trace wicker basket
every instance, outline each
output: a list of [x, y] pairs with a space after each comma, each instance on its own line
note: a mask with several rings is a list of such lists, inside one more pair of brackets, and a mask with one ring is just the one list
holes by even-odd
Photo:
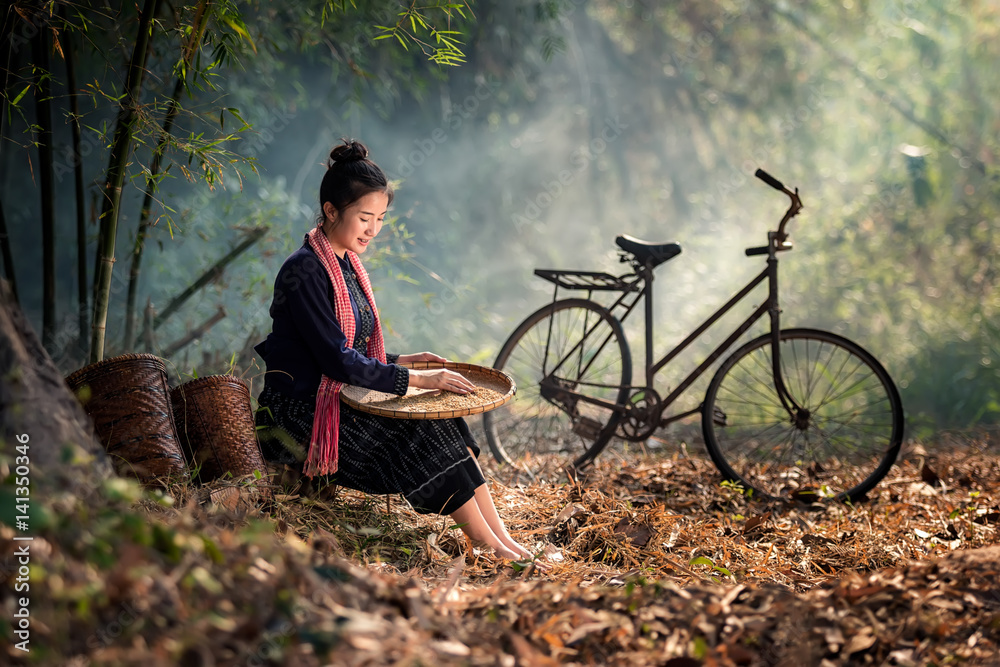
[[94, 423], [98, 437], [111, 457], [117, 473], [123, 476], [133, 476], [148, 485], [170, 477], [186, 477], [187, 470], [177, 435], [170, 399], [166, 368], [162, 360], [151, 354], [128, 354], [101, 361], [78, 370], [65, 379]]
[[171, 391], [174, 414], [181, 440], [192, 465], [199, 466], [198, 479], [203, 483], [222, 478], [228, 473], [234, 478], [244, 477], [258, 471], [263, 476], [268, 472], [257, 440], [249, 389], [243, 381], [232, 375], [219, 375], [201, 378], [184, 383]]

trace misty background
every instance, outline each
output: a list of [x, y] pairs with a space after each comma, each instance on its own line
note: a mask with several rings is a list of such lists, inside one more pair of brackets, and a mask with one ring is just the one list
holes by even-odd
[[[160, 187], [138, 287], [138, 305], [160, 310], [257, 226], [269, 230], [156, 330], [152, 352], [166, 356], [175, 380], [231, 371], [263, 388], [263, 370], [250, 349], [269, 332], [273, 276], [315, 221], [326, 156], [341, 137], [358, 138], [397, 184], [392, 218], [364, 258], [376, 290], [389, 352], [433, 351], [457, 360], [489, 365], [517, 323], [552, 298], [552, 285], [533, 276], [534, 267], [623, 271], [613, 240], [619, 234], [680, 243], [684, 252], [656, 270], [656, 352], [662, 355], [763, 268], [762, 258], [745, 258], [744, 247], [764, 244], [787, 206], [787, 199], [751, 176], [760, 167], [800, 193], [806, 209], [788, 225], [795, 250], [781, 255], [782, 325], [824, 327], [854, 339], [881, 360], [900, 387], [911, 437], [1000, 422], [1000, 294], [997, 290], [1000, 222], [999, 9], [991, 0], [965, 3], [845, 0], [834, 2], [523, 0], [473, 3], [466, 19], [454, 22], [467, 62], [451, 67], [434, 64], [418, 49], [375, 38], [401, 8], [389, 2], [357, 2], [320, 19], [321, 4], [248, 3], [242, 11], [253, 42], [216, 73], [216, 86], [191, 89], [177, 135], [236, 132], [215, 189], [182, 172], [193, 168], [181, 151]], [[0, 183], [20, 301], [37, 331], [42, 318], [40, 206], [32, 106], [10, 113], [32, 54], [15, 43], [9, 55]], [[66, 374], [86, 364], [70, 343], [78, 333], [70, 136], [64, 110], [56, 116], [57, 326], [50, 352]], [[153, 136], [147, 136], [134, 152], [118, 236], [106, 357], [121, 353], [128, 264]], [[88, 249], [96, 245], [96, 204], [113, 112], [94, 92], [80, 107], [87, 132], [79, 156], [87, 174]], [[78, 88], [91, 90], [120, 81], [123, 38], [110, 28], [87, 39], [80, 50]], [[153, 118], [170, 79], [176, 45], [155, 41], [147, 101]], [[221, 309], [226, 316], [169, 356], [163, 351]], [[641, 313], [627, 325], [635, 365], [642, 368]], [[761, 290], [713, 333], [743, 318], [765, 296]], [[126, 30], [134, 8], [96, 19]], [[692, 357], [659, 378], [666, 386], [699, 361]], [[68, 91], [57, 81], [53, 100], [61, 110]], [[701, 383], [689, 395], [697, 406]]]

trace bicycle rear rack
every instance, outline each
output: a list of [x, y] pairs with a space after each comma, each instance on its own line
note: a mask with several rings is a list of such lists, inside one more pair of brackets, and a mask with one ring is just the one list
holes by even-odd
[[607, 273], [600, 272], [565, 270], [535, 269], [534, 274], [559, 286], [570, 289], [596, 290], [630, 292], [638, 289], [638, 276], [631, 274], [621, 277], [617, 277]]

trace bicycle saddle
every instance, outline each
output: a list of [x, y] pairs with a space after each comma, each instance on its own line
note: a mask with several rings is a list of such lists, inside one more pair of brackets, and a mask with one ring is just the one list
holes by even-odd
[[652, 268], [676, 256], [681, 253], [681, 246], [676, 243], [651, 243], [626, 235], [618, 235], [615, 240], [617, 246], [634, 256], [642, 264]]

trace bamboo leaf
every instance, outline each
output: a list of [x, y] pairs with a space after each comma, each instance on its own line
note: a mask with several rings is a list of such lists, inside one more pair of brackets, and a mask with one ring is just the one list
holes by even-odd
[[241, 122], [243, 126], [237, 131], [241, 131], [252, 128], [251, 126], [241, 115], [238, 108], [226, 108], [226, 111], [228, 111], [236, 118]]
[[55, 50], [64, 61], [65, 59], [65, 55], [62, 48], [59, 38], [59, 33], [57, 29], [53, 27], [52, 30], [53, 46]]
[[244, 26], [240, 23], [238, 23], [230, 17], [224, 17], [223, 20], [230, 28], [244, 39], [250, 46], [254, 53], [258, 53], [256, 47], [250, 35]]
[[31, 84], [28, 84], [16, 98], [12, 101], [11, 105], [16, 106], [25, 95], [31, 87]]

